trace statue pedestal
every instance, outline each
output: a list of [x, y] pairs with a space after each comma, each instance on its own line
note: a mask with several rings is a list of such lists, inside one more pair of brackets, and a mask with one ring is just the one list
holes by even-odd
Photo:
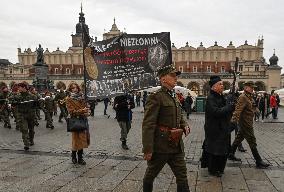
[[36, 62], [38, 63], [33, 64], [35, 71], [35, 78], [33, 84], [37, 90], [38, 92], [42, 92], [47, 90], [49, 89], [49, 85], [50, 81], [48, 79], [48, 65], [44, 63], [40, 62]]

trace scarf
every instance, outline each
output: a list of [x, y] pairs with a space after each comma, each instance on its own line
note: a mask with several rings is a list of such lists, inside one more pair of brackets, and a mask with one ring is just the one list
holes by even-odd
[[82, 94], [80, 93], [71, 93], [70, 96], [71, 99], [78, 100], [83, 100], [84, 99]]

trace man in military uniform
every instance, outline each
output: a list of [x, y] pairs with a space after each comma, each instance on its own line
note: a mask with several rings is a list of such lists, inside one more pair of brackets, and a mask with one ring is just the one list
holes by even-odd
[[60, 113], [58, 122], [62, 122], [62, 118], [64, 118], [66, 121], [67, 115], [68, 117], [67, 110], [65, 100], [66, 96], [67, 96], [65, 92], [64, 93], [64, 89], [65, 88], [61, 87], [59, 92], [56, 95], [54, 100], [57, 102], [60, 109]]
[[148, 96], [145, 108], [145, 112], [142, 127], [142, 138], [144, 158], [147, 162], [148, 166], [145, 173], [143, 181], [143, 192], [152, 192], [154, 180], [166, 163], [170, 166], [176, 178], [177, 188], [177, 192], [189, 192], [189, 189], [187, 177], [187, 170], [184, 158], [184, 146], [182, 138], [183, 132], [186, 136], [189, 134], [190, 130], [183, 117], [181, 105], [180, 103], [174, 94], [174, 88], [177, 82], [177, 77], [180, 73], [172, 65], [161, 68], [158, 72], [158, 75], [162, 86], [160, 90]]
[[4, 122], [4, 127], [7, 128], [11, 129], [11, 126], [9, 116], [9, 110], [8, 101], [9, 91], [7, 86], [3, 86], [1, 89], [0, 98], [0, 114]]
[[18, 106], [14, 100], [15, 96], [19, 94], [18, 87], [17, 83], [16, 85], [15, 83], [12, 88], [12, 91], [8, 99], [9, 99], [9, 101], [11, 104], [11, 111], [13, 115], [14, 119], [14, 121], [16, 124], [16, 130], [20, 130], [20, 123], [19, 119]]
[[237, 160], [239, 159], [235, 157], [235, 152], [240, 143], [241, 143], [245, 138], [248, 143], [252, 152], [253, 156], [256, 161], [256, 164], [257, 168], [266, 168], [270, 165], [266, 163], [265, 163], [260, 156], [257, 149], [256, 139], [254, 133], [253, 125], [253, 121], [255, 110], [256, 104], [254, 103], [253, 96], [253, 92], [254, 86], [253, 82], [246, 82], [244, 85], [244, 93], [239, 96], [236, 107], [231, 120], [232, 124], [239, 127], [239, 130], [235, 139], [232, 145], [230, 154], [229, 155], [228, 159], [233, 160]]
[[52, 94], [48, 91], [46, 91], [43, 103], [42, 108], [45, 114], [47, 124], [46, 122], [46, 128], [49, 128], [54, 129], [53, 120], [52, 118], [54, 110], [55, 102], [53, 98], [52, 99]]
[[38, 102], [36, 96], [28, 92], [28, 85], [23, 82], [18, 84], [19, 94], [15, 95], [11, 99], [14, 103], [12, 104], [16, 104], [18, 107], [19, 118], [20, 126], [20, 130], [22, 133], [22, 137], [24, 145], [24, 149], [27, 151], [31, 145], [34, 145], [34, 137], [35, 131], [34, 133], [35, 108]]
[[[35, 121], [34, 119], [35, 126], [39, 126], [39, 124], [38, 120], [42, 119], [40, 117], [40, 106], [35, 106]], [[29, 92], [34, 95], [37, 99], [39, 101], [41, 97], [36, 90], [34, 86], [33, 88], [32, 85], [29, 89]]]

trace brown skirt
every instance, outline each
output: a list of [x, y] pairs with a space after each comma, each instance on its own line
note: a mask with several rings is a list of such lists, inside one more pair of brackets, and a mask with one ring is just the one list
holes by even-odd
[[87, 131], [79, 132], [72, 132], [72, 150], [75, 151], [80, 150], [84, 148], [88, 148], [88, 147], [90, 143], [90, 136], [89, 131], [85, 130]]

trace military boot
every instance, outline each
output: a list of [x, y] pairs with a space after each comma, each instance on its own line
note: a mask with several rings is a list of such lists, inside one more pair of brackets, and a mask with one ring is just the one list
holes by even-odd
[[231, 148], [230, 152], [228, 156], [228, 159], [234, 161], [241, 161], [241, 159], [236, 157], [235, 158], [235, 154], [237, 147], [236, 145], [232, 145]]
[[76, 151], [72, 151], [71, 158], [72, 156], [72, 163], [75, 164], [77, 163]]
[[183, 184], [177, 184], [177, 192], [190, 192], [189, 187], [187, 183]]
[[143, 192], [152, 192], [153, 188], [153, 184], [154, 183], [150, 182], [143, 181]]
[[86, 165], [86, 163], [83, 158], [83, 150], [84, 149], [78, 151], [78, 164], [82, 165]]
[[256, 167], [262, 169], [264, 169], [268, 167], [269, 166], [271, 165], [266, 163], [265, 163], [260, 156], [258, 152], [257, 148], [253, 148], [255, 149], [251, 149], [253, 156], [256, 161]]
[[122, 141], [122, 148], [126, 150], [128, 150], [129, 149], [126, 143], [126, 141]]

